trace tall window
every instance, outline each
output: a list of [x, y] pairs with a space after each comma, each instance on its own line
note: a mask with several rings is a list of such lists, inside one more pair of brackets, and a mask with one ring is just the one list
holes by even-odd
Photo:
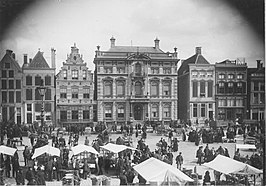
[[259, 94], [258, 93], [254, 93], [253, 96], [253, 102], [254, 104], [258, 104], [259, 102], [258, 103], [259, 98]]
[[90, 97], [90, 89], [86, 87], [84, 87], [83, 90], [83, 98], [89, 99]]
[[119, 105], [118, 108], [117, 112], [118, 114], [117, 113], [118, 118], [124, 118], [125, 114], [123, 113], [125, 112], [124, 105]]
[[44, 110], [47, 112], [51, 112], [52, 111], [51, 107], [51, 103], [47, 102], [49, 103], [45, 103], [44, 106]]
[[82, 73], [83, 80], [86, 80], [87, 78], [87, 74], [86, 70], [83, 70]]
[[61, 110], [60, 113], [60, 120], [67, 120], [67, 111], [63, 110]]
[[243, 89], [243, 85], [242, 82], [237, 82], [236, 93], [242, 93]]
[[159, 111], [158, 106], [157, 104], [153, 104], [151, 109], [151, 113], [152, 115], [150, 116], [154, 117], [158, 117], [159, 113], [157, 112]]
[[124, 96], [125, 94], [125, 87], [124, 82], [120, 81], [118, 81], [117, 84], [117, 96]]
[[234, 75], [232, 74], [228, 74], [228, 79], [233, 79], [234, 77]]
[[27, 77], [26, 75], [26, 85], [28, 86], [32, 85], [32, 76], [28, 75]]
[[141, 69], [141, 64], [140, 63], [136, 63], [135, 66], [135, 71], [136, 75], [141, 75], [142, 70]]
[[206, 117], [206, 107], [205, 109], [206, 106], [203, 102], [201, 105], [201, 117]]
[[[41, 112], [42, 106], [42, 104], [40, 103], [35, 103], [35, 112]], [[46, 111], [46, 110], [45, 109], [45, 111]]]
[[9, 70], [9, 78], [13, 78], [14, 76], [14, 71], [13, 70]]
[[192, 83], [192, 87], [193, 91], [192, 89], [193, 94], [192, 92], [192, 97], [198, 97], [198, 82], [197, 81], [193, 81]]
[[9, 91], [9, 103], [14, 103], [14, 91]]
[[78, 70], [72, 70], [72, 79], [78, 79]]
[[163, 85], [163, 95], [166, 96], [171, 96], [171, 83], [169, 82], [164, 82]]
[[61, 89], [60, 87], [60, 98], [67, 98], [67, 88], [66, 87], [62, 87]]
[[32, 100], [32, 89], [26, 89], [26, 100]]
[[41, 77], [39, 76], [35, 76], [35, 84], [36, 86], [40, 86], [41, 84]]
[[32, 105], [31, 104], [27, 104], [27, 111], [30, 111], [28, 112], [32, 111]]
[[2, 80], [2, 89], [7, 89], [7, 80]]
[[51, 89], [49, 88], [47, 88], [45, 94], [45, 100], [52, 100], [51, 95]]
[[6, 70], [2, 70], [2, 78], [6, 78], [7, 76], [7, 71]]
[[231, 107], [235, 106], [235, 102], [234, 99], [227, 99], [227, 106]]
[[233, 82], [229, 82], [228, 85], [228, 93], [233, 93], [234, 91], [234, 83]]
[[218, 91], [216, 92], [221, 93], [225, 93], [225, 86], [224, 82], [219, 82], [218, 85]]
[[104, 83], [104, 96], [111, 96], [112, 94], [112, 82], [111, 81], [107, 81], [105, 82]]
[[138, 96], [142, 95], [142, 83], [138, 81], [138, 82], [135, 83], [135, 95]]
[[159, 68], [158, 67], [156, 68], [151, 68], [151, 73], [154, 74], [159, 74]]
[[78, 120], [78, 110], [72, 110], [72, 120]]
[[83, 119], [86, 120], [90, 119], [90, 111], [88, 110], [83, 110]]
[[21, 89], [21, 80], [16, 80], [16, 89]]
[[9, 80], [9, 89], [14, 89], [14, 80]]
[[20, 91], [16, 91], [16, 103], [21, 103], [21, 92]]
[[169, 104], [165, 104], [163, 108], [163, 117], [171, 117], [171, 105]]
[[32, 123], [32, 113], [27, 113], [27, 123], [30, 124]]
[[154, 97], [160, 96], [159, 95], [159, 86], [158, 82], [154, 81], [151, 82], [150, 95]]
[[260, 104], [265, 104], [265, 93], [260, 93]]
[[254, 91], [259, 91], [259, 82], [258, 81], [254, 81]]
[[78, 88], [72, 88], [72, 98], [78, 99]]
[[14, 122], [15, 109], [16, 108], [12, 106], [10, 107], [9, 108], [9, 120], [13, 122]]
[[112, 105], [105, 105], [105, 118], [112, 118]]
[[200, 84], [200, 97], [205, 97], [205, 81], [201, 81]]
[[2, 103], [7, 103], [7, 93], [8, 92], [4, 91], [2, 93]]
[[21, 108], [19, 107], [18, 106], [16, 110], [17, 118], [17, 123], [20, 124], [21, 124]]
[[67, 79], [67, 70], [63, 70], [63, 79]]
[[45, 76], [45, 85], [51, 85], [51, 76], [47, 76], [49, 75]]
[[36, 87], [35, 92], [35, 100], [41, 100], [42, 99], [38, 89]]
[[213, 81], [208, 81], [208, 97], [212, 97], [213, 95]]
[[197, 104], [193, 104], [193, 117], [197, 117]]

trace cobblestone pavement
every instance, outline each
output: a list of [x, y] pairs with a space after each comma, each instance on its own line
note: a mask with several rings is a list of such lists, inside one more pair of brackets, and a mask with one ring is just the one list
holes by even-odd
[[[181, 151], [183, 156], [184, 160], [183, 168], [190, 169], [195, 170], [196, 168], [197, 173], [203, 176], [204, 176], [205, 170], [210, 170], [202, 165], [200, 166], [196, 164], [197, 159], [196, 158], [196, 152], [198, 148], [193, 142], [189, 142], [187, 141], [183, 142], [179, 137], [180, 136], [173, 136], [178, 138], [180, 142], [179, 143], [179, 151], [173, 153], [174, 157], [175, 158]], [[156, 148], [156, 144], [161, 138], [165, 138], [167, 142], [168, 141], [168, 137], [154, 133], [147, 133], [147, 138], [145, 142], [149, 147], [152, 152]], [[225, 147], [228, 149], [230, 157], [234, 156], [235, 147], [235, 143], [212, 143], [214, 144], [209, 144], [209, 148], [215, 147], [214, 148], [216, 149], [220, 146]], [[87, 136], [90, 141], [91, 144], [94, 139], [96, 139], [97, 135], [93, 134], [91, 135], [84, 135], [79, 137], [79, 144], [84, 144], [85, 138]], [[24, 166], [23, 155], [22, 155], [24, 148], [24, 146], [18, 146], [18, 151], [20, 163], [21, 166]], [[31, 146], [30, 141], [28, 137], [23, 137], [23, 145]], [[122, 136], [122, 134], [111, 134], [110, 137], [112, 140], [116, 140], [119, 136]], [[16, 180], [12, 179], [7, 179], [6, 178], [5, 183], [14, 184]], [[135, 148], [137, 144], [137, 140], [133, 134], [133, 145]], [[241, 152], [241, 155], [252, 154], [252, 152]], [[211, 180], [214, 180], [213, 171], [210, 171], [211, 175]], [[67, 144], [68, 141], [68, 135], [64, 136]], [[204, 149], [206, 145], [207, 144], [199, 144], [202, 145]], [[176, 166], [175, 161], [173, 161], [173, 166]], [[49, 140], [49, 143], [51, 143], [51, 140]]]

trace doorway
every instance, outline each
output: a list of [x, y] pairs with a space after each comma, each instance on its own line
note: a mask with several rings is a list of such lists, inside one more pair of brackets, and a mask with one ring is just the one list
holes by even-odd
[[140, 104], [136, 105], [134, 107], [134, 120], [143, 120], [143, 106]]

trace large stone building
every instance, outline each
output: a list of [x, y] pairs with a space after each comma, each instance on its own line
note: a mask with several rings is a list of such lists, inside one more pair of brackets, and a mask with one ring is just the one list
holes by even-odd
[[209, 63], [203, 56], [201, 53], [201, 47], [196, 47], [195, 54], [189, 58], [183, 61], [178, 71], [178, 95], [179, 103], [178, 105], [179, 117], [182, 121], [186, 121], [190, 120], [193, 123], [203, 123], [207, 120], [214, 119], [215, 113], [215, 97], [214, 93], [215, 87], [215, 70], [214, 65]]
[[100, 51], [99, 45], [94, 59], [95, 69], [95, 97], [97, 98], [98, 112], [97, 114], [98, 120], [109, 124], [114, 124], [114, 122], [119, 125], [133, 121], [142, 122], [146, 120], [153, 121], [163, 121], [166, 123], [178, 120], [177, 111], [177, 65], [178, 61], [176, 47], [173, 53], [166, 53], [161, 50], [159, 46], [159, 40], [155, 39], [155, 47], [129, 46], [115, 46], [115, 40], [112, 36], [111, 40], [111, 48], [107, 51]]
[[265, 117], [265, 67], [263, 67], [263, 63], [259, 60], [257, 60], [257, 68], [248, 68], [248, 84], [247, 88], [248, 94], [248, 101], [247, 116], [246, 120], [247, 119], [253, 120], [254, 122], [261, 121], [265, 120], [264, 115]]
[[57, 124], [61, 126], [70, 126], [68, 125], [76, 126], [80, 126], [84, 127], [90, 125], [93, 119], [93, 90], [94, 86], [93, 81], [93, 75], [89, 69], [88, 71], [87, 65], [82, 58], [82, 55], [79, 54], [79, 50], [74, 43], [74, 45], [71, 49], [71, 53], [67, 57], [66, 62], [63, 62], [63, 66], [59, 72], [56, 76], [56, 93], [57, 115]]
[[238, 60], [226, 60], [222, 62], [215, 64], [216, 88], [215, 94], [216, 104], [216, 116], [218, 124], [223, 125], [223, 124], [228, 125], [226, 124], [230, 122], [234, 123], [237, 120], [241, 121], [246, 118], [247, 102], [247, 64], [242, 60], [236, 59]]
[[6, 50], [6, 53], [0, 62], [1, 76], [0, 74], [1, 79], [0, 84], [1, 82], [0, 95], [0, 112], [1, 114], [0, 121], [8, 122], [7, 121], [21, 124], [24, 121], [22, 115], [22, 70], [15, 58], [15, 54], [10, 50]]
[[[55, 50], [53, 50], [51, 58], [52, 68], [50, 68], [42, 53], [44, 52], [38, 51], [34, 58], [28, 60], [27, 54], [24, 54], [24, 62], [22, 67], [23, 73], [23, 118], [26, 124], [31, 124], [37, 121], [41, 126], [42, 112], [42, 104], [44, 104], [44, 126], [48, 126], [55, 123], [55, 104], [54, 100], [55, 92]], [[42, 98], [38, 90], [39, 87], [43, 85], [47, 89], [43, 98], [43, 103]]]

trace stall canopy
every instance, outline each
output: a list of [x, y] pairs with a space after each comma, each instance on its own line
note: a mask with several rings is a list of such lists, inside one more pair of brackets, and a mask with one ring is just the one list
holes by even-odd
[[78, 145], [73, 147], [72, 150], [74, 155], [77, 155], [81, 153], [86, 152], [95, 154], [99, 154], [92, 146], [82, 145], [84, 144], [80, 144]]
[[13, 148], [3, 145], [1, 145], [0, 148], [0, 153], [8, 155], [13, 156], [14, 154], [17, 150], [18, 149]]
[[227, 174], [237, 174], [254, 175], [260, 174], [264, 173], [260, 170], [247, 164], [241, 162], [224, 156], [222, 155], [218, 155], [215, 159], [210, 162], [202, 164], [205, 166], [215, 170], [222, 173]]
[[180, 185], [184, 185], [187, 182], [193, 182], [194, 180], [189, 177], [185, 174], [175, 167], [155, 158], [152, 157], [141, 163], [133, 167], [146, 181], [153, 182], [174, 182]]
[[99, 146], [102, 148], [109, 151], [114, 153], [118, 153], [127, 149], [134, 150], [138, 150], [136, 149], [135, 148], [123, 145], [119, 145], [110, 143], [107, 144], [103, 146]]
[[39, 148], [36, 148], [34, 153], [32, 157], [32, 159], [33, 159], [42, 155], [42, 154], [46, 154], [45, 153], [50, 155], [52, 156], [56, 156], [60, 157], [60, 150], [57, 148], [47, 145], [43, 146]]
[[250, 150], [251, 149], [252, 150], [256, 150], [256, 146], [252, 144], [236, 144], [236, 149], [245, 150]]

